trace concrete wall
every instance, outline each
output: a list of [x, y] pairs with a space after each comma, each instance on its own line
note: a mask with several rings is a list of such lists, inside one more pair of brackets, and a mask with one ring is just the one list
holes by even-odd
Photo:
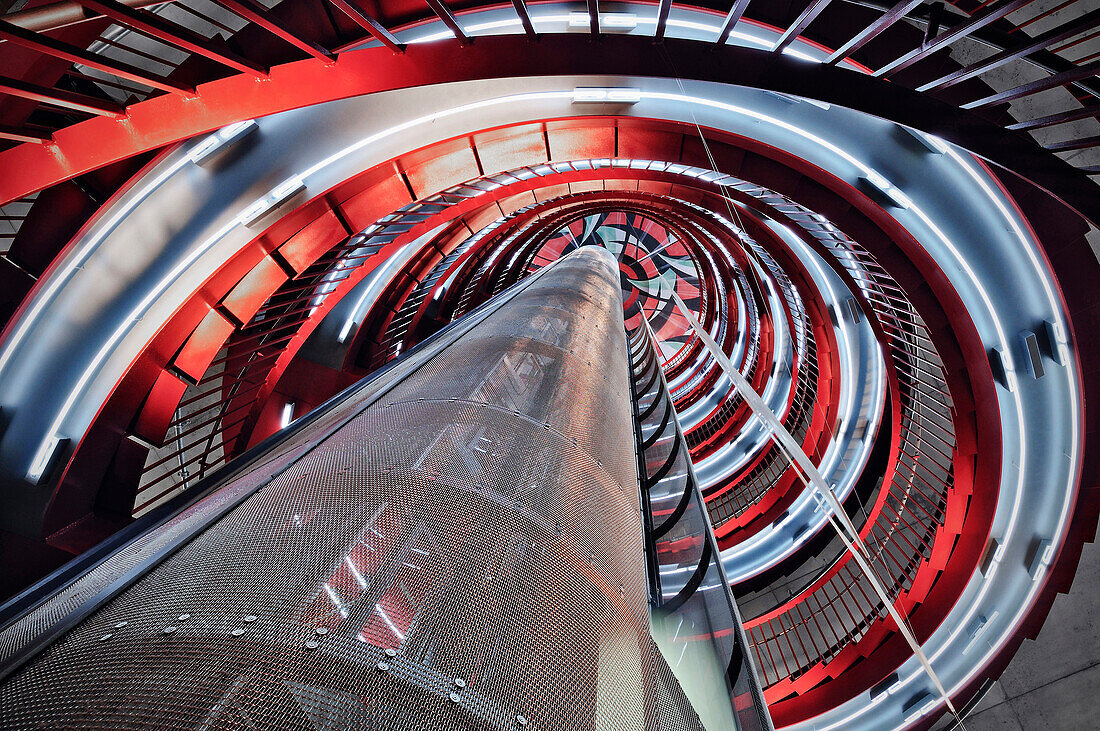
[[1100, 544], [1094, 543], [1085, 546], [1071, 592], [1058, 597], [1036, 640], [1024, 643], [998, 682], [993, 684], [982, 700], [964, 720], [966, 731], [984, 731], [1087, 730], [1100, 728], [1100, 601]]

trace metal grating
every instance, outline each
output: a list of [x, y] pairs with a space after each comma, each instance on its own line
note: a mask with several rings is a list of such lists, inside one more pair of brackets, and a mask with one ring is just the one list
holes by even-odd
[[548, 270], [514, 299], [319, 443], [210, 527], [5, 680], [0, 689], [0, 726], [7, 728], [281, 728], [296, 729], [561, 728], [702, 728], [650, 636], [642, 526], [633, 449], [627, 354], [616, 270], [608, 257], [588, 250]]

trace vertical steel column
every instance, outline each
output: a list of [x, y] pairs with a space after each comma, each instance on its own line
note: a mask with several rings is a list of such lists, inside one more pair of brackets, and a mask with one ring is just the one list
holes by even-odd
[[[196, 728], [335, 728], [394, 729], [441, 727], [572, 729], [705, 727], [650, 633], [645, 554], [630, 394], [630, 367], [617, 266], [606, 250], [585, 248], [532, 276], [470, 316], [473, 324], [441, 345], [437, 340], [395, 362], [392, 374], [288, 435], [277, 450], [114, 559], [123, 566], [97, 567], [60, 592], [64, 598], [0, 630], [0, 666], [25, 636], [54, 632], [37, 654], [8, 668], [0, 688], [0, 727], [18, 729], [53, 723], [73, 727]], [[48, 622], [69, 607], [80, 583], [105, 587], [74, 620], [52, 631]]]

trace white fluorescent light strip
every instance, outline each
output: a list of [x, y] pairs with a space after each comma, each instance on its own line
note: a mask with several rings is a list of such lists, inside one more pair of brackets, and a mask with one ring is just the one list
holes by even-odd
[[[633, 13], [600, 13], [601, 29], [631, 30], [640, 25], [657, 25], [656, 16], [641, 17]], [[573, 11], [566, 14], [531, 15], [532, 25], [537, 29], [548, 25], [561, 24], [576, 28], [590, 26], [590, 17], [587, 12]], [[675, 28], [711, 33], [717, 37], [722, 31], [721, 26], [679, 18], [671, 17], [666, 20], [666, 29]], [[521, 27], [521, 20], [517, 17], [472, 24], [463, 27], [467, 34]], [[763, 38], [737, 30], [730, 32], [728, 43], [739, 40], [767, 50], [774, 50], [777, 41]], [[432, 42], [455, 37], [450, 29], [443, 29], [406, 41], [411, 44]], [[782, 53], [808, 62], [823, 63], [822, 59], [791, 46], [784, 49]], [[839, 63], [847, 68], [865, 72], [847, 58]], [[800, 38], [795, 43], [812, 47]], [[478, 14], [472, 13], [463, 16], [468, 19]], [[440, 22], [432, 22], [428, 27], [436, 27]]]
[[[601, 29], [615, 29], [624, 30], [634, 29], [639, 23], [638, 15], [631, 13], [613, 13], [598, 13], [599, 25]], [[592, 18], [588, 12], [580, 11], [573, 11], [568, 14], [568, 26], [575, 28], [588, 28]], [[557, 19], [561, 16], [543, 16], [536, 20], [542, 21], [549, 17]], [[532, 17], [533, 22], [537, 19]]]
[[[642, 97], [700, 104], [746, 115], [772, 124], [815, 142], [847, 161], [867, 175], [875, 171], [832, 143], [786, 122], [740, 107], [711, 99], [674, 94], [647, 92]], [[1048, 280], [1040, 266], [1032, 246], [1015, 219], [981, 176], [977, 175], [956, 151], [948, 147], [946, 152], [971, 175], [1010, 224], [1031, 260], [1042, 283], [1055, 316], [1060, 318], [1060, 307], [1053, 297]], [[909, 209], [945, 244], [975, 288], [990, 315], [999, 340], [1006, 351], [1006, 360], [1011, 369], [1011, 357], [1007, 349], [1003, 327], [988, 295], [974, 271], [958, 250], [928, 216], [917, 206], [911, 205]], [[1025, 451], [1021, 444], [1016, 498], [1010, 518], [1010, 526], [1017, 520], [1023, 488]], [[1071, 464], [1077, 463], [1079, 421], [1077, 397], [1071, 399], [1072, 423], [1073, 434]], [[1018, 393], [1014, 394], [1020, 439], [1024, 439], [1025, 430], [1022, 401]], [[866, 707], [826, 727], [822, 731], [841, 727], [867, 710]], [[1060, 521], [1063, 531], [1071, 494], [1073, 475], [1071, 475]], [[1012, 622], [1013, 627], [1021, 619], [1038, 587], [1037, 583], [1031, 597], [1023, 603]], [[943, 653], [961, 630], [961, 625], [940, 649], [929, 658], [930, 663]], [[991, 584], [986, 581], [978, 597], [971, 604], [970, 614], [974, 613]], [[1071, 390], [1076, 396], [1077, 391], [1070, 368], [1066, 368]], [[917, 669], [903, 681], [907, 683], [923, 674], [922, 669]], [[952, 693], [960, 689], [968, 677], [953, 688]]]
[[575, 87], [573, 94], [573, 103], [627, 103], [632, 104], [641, 101], [640, 89], [632, 88]]
[[243, 138], [259, 127], [254, 120], [245, 120], [227, 126], [206, 138], [195, 148], [191, 152], [188, 157], [189, 161], [200, 165], [217, 151]]
[[[152, 288], [103, 344], [74, 386], [52, 423], [48, 433], [56, 435], [75, 404], [103, 362], [130, 328], [169, 287], [203, 255], [234, 229], [243, 222], [243, 214], [228, 222], [194, 249]], [[488, 107], [507, 104], [522, 100], [571, 99], [571, 90], [513, 95], [483, 100], [420, 116], [366, 137], [354, 144], [324, 159], [291, 179], [301, 181], [361, 148], [372, 145], [385, 138], [423, 124], [430, 123], [438, 119]], [[154, 179], [149, 187], [142, 190], [142, 200], [189, 161], [184, 156]], [[110, 220], [115, 225], [137, 205], [137, 199], [124, 206]], [[39, 448], [31, 462], [35, 464], [50, 447], [48, 439]], [[13, 334], [17, 337], [25, 334], [29, 325], [28, 321]], [[0, 363], [0, 370], [12, 351], [10, 346]], [[82, 263], [91, 252], [87, 251], [77, 260]], [[106, 234], [109, 228], [96, 235], [100, 241]], [[75, 270], [77, 264], [73, 264], [70, 269]], [[52, 289], [60, 287], [60, 281]], [[42, 309], [41, 305], [32, 312]]]
[[600, 15], [600, 21], [601, 27], [619, 29], [632, 29], [638, 26], [638, 21], [637, 16], [633, 13], [604, 13]]
[[398, 639], [403, 642], [405, 638], [405, 636], [397, 627], [383, 609], [380, 604], [376, 603], [375, 606], [375, 610]]
[[288, 402], [284, 404], [281, 415], [281, 427], [285, 428], [291, 424], [294, 420], [295, 402]]
[[247, 207], [240, 217], [242, 225], [249, 226], [257, 221], [270, 211], [276, 208], [298, 193], [305, 189], [305, 184], [300, 176], [293, 176], [277, 186], [263, 197]]
[[[770, 123], [816, 142], [865, 172], [871, 170], [845, 151], [817, 136], [777, 119], [712, 99], [671, 94], [646, 92], [642, 97], [692, 103], [746, 115]], [[947, 147], [946, 152], [952, 156], [979, 185], [1007, 219], [1039, 274], [1056, 318], [1061, 324], [1061, 310], [1051, 291], [1049, 282], [1039, 264], [1030, 241], [1024, 234], [1019, 224], [988, 185], [953, 148]], [[484, 106], [506, 103], [533, 95], [516, 95], [461, 106], [437, 114], [415, 119], [371, 136], [322, 161], [304, 173], [303, 178], [363, 146], [426, 121]], [[32, 321], [68, 276], [84, 261], [94, 248], [92, 243], [66, 266], [63, 276], [55, 279], [44, 295], [16, 329], [0, 357], [0, 371], [7, 364], [15, 347], [26, 334]], [[131, 212], [133, 208], [189, 161], [185, 156], [159, 174], [117, 211], [92, 241], [97, 243]], [[1005, 339], [1002, 327], [993, 310], [990, 300], [972, 269], [934, 223], [917, 206], [909, 208], [946, 246], [960, 264], [993, 317], [992, 321], [1002, 343]], [[236, 225], [234, 220], [205, 242], [150, 293], [135, 310], [135, 320], [183, 270]], [[54, 423], [58, 425], [64, 420], [80, 392], [87, 384], [93, 372], [129, 325], [129, 321], [110, 338], [73, 390]], [[1079, 408], [1075, 399], [1070, 399], [1073, 436], [1070, 463], [1076, 465], [1079, 448]], [[1019, 484], [1010, 522], [1013, 527], [1018, 516], [1024, 471], [1022, 463], [1018, 468]], [[1066, 492], [1060, 522], [1060, 532], [1064, 531], [1072, 490]], [[836, 728], [867, 711], [866, 706], [827, 728]], [[1076, 395], [1077, 391], [1072, 365], [1065, 369], [1071, 391]], [[1030, 596], [1011, 621], [1011, 625], [1018, 623], [1031, 600]], [[930, 659], [935, 660], [957, 636], [960, 627]], [[1016, 402], [1021, 438], [1023, 438], [1022, 404], [1017, 396]], [[979, 602], [990, 587], [987, 582], [972, 605], [971, 612], [976, 611]], [[572, 96], [569, 92], [540, 93], [548, 99], [556, 95]], [[907, 682], [923, 673], [919, 669], [903, 681]], [[36, 460], [48, 446], [43, 443]], [[965, 678], [953, 691], [961, 687], [969, 678]], [[1036, 583], [1032, 596], [1040, 586]], [[681, 24], [670, 21], [669, 26]], [[1070, 474], [1071, 487], [1074, 477]], [[745, 40], [758, 41], [751, 37]], [[736, 31], [733, 36], [741, 37]]]
[[57, 452], [59, 447], [65, 440], [61, 437], [55, 435], [46, 441], [43, 447], [36, 456], [32, 464], [28, 473], [28, 477], [32, 483], [37, 484], [41, 481]]
[[875, 171], [871, 171], [865, 178], [870, 184], [879, 190], [898, 206], [904, 209], [911, 208], [912, 202], [905, 194], [879, 173]]
[[[645, 93], [644, 97], [664, 98], [675, 101], [695, 102], [744, 114], [776, 125], [816, 142], [853, 164], [866, 175], [875, 174], [879, 181], [889, 185], [888, 180], [840, 148], [815, 135], [771, 117], [710, 99], [671, 94]], [[1040, 266], [1032, 245], [1018, 224], [989, 186], [953, 149], [947, 147], [947, 152], [971, 175], [1010, 224], [1031, 261], [1044, 288], [1056, 317], [1060, 317], [1060, 308], [1054, 299], [1049, 282]], [[994, 327], [1003, 347], [1005, 342], [1003, 327], [984, 288], [968, 263], [949, 240], [924, 212], [915, 206], [909, 207], [947, 247], [971, 281], [990, 314]], [[1010, 534], [1018, 515], [1023, 490], [1025, 450], [1024, 441], [1023, 405], [1019, 393], [1014, 393], [1015, 409], [1021, 441], [1017, 488], [1006, 536]], [[1067, 368], [1070, 390], [1076, 395], [1071, 400], [1072, 453], [1069, 464], [1077, 465], [1079, 421], [1076, 388], [1071, 369]], [[1064, 532], [1074, 477], [1071, 473], [1059, 523]], [[978, 609], [980, 601], [989, 590], [992, 582], [986, 581], [982, 585], [977, 599], [971, 602], [969, 613], [964, 622]], [[961, 623], [941, 648], [928, 658], [928, 662], [934, 661], [945, 652], [961, 630]], [[822, 730], [839, 728], [865, 712], [870, 707], [864, 707]], [[1035, 581], [1036, 587], [1020, 608], [1012, 621], [1013, 626], [1019, 622], [1038, 588], [1039, 582]], [[898, 684], [905, 684], [925, 674], [922, 668], [918, 668]], [[966, 677], [953, 688], [950, 693], [957, 692], [970, 678]], [[1006, 362], [1010, 371], [1012, 366], [1010, 358], [1006, 351]], [[989, 653], [982, 662], [988, 661]], [[991, 646], [990, 654], [996, 649]]]

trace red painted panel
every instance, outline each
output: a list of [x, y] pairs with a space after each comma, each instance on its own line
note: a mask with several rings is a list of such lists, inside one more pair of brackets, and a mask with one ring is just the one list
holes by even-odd
[[485, 226], [503, 217], [504, 214], [495, 202], [478, 210], [465, 215], [463, 218], [471, 231], [476, 232]]
[[696, 188], [685, 186], [687, 185], [673, 184], [671, 191], [671, 195], [682, 200], [698, 204], [703, 204], [707, 199], [707, 194]]
[[591, 191], [601, 191], [605, 189], [604, 187], [605, 181], [601, 180], [592, 180], [588, 181], [579, 181], [570, 183], [569, 188], [572, 193], [586, 192]]
[[[550, 143], [552, 160], [559, 161], [598, 158], [609, 158], [615, 156], [615, 131], [609, 120], [590, 119], [562, 120], [547, 122], [547, 133]], [[602, 127], [597, 126], [602, 122], [608, 126]]]
[[211, 310], [203, 319], [174, 358], [172, 365], [178, 370], [196, 380], [200, 379], [219, 350], [234, 330], [236, 326], [215, 310]]
[[467, 139], [463, 139], [453, 140], [401, 157], [398, 164], [405, 172], [413, 189], [420, 198], [460, 182], [480, 177], [477, 161]]
[[532, 192], [524, 192], [515, 195], [509, 196], [500, 200], [499, 204], [504, 212], [510, 213], [538, 202]]
[[668, 195], [672, 189], [672, 184], [667, 182], [651, 181], [643, 180], [639, 182], [639, 191], [646, 192], [662, 195]]
[[277, 253], [296, 273], [301, 274], [325, 252], [346, 237], [347, 233], [335, 214], [330, 210], [309, 224], [277, 249]]
[[[698, 135], [685, 135], [682, 156], [680, 160], [683, 164], [709, 169], [716, 167], [718, 171], [733, 175], [740, 175], [745, 151], [718, 140], [708, 140], [708, 145], [715, 161], [713, 165]], [[741, 175], [754, 182], [759, 182], [752, 178]]]
[[622, 158], [663, 160], [674, 161], [679, 159], [682, 141], [684, 136], [677, 132], [654, 131], [627, 124], [620, 123], [618, 134], [618, 156]]
[[413, 201], [401, 178], [390, 167], [386, 176], [352, 196], [342, 201], [340, 207], [352, 227], [358, 229], [365, 228], [380, 218]]
[[546, 161], [546, 147], [541, 123], [516, 126], [484, 132], [474, 136], [474, 143], [486, 174], [509, 170], [536, 162]]
[[222, 301], [221, 305], [242, 323], [248, 322], [255, 313], [271, 295], [288, 277], [279, 265], [271, 257], [266, 257], [247, 274]]
[[186, 383], [167, 371], [162, 371], [156, 380], [149, 394], [134, 426], [134, 433], [147, 441], [158, 445], [162, 443], [177, 406], [187, 387]]
[[570, 194], [568, 184], [560, 184], [558, 185], [547, 186], [534, 191], [534, 195], [539, 202], [543, 202], [557, 197]]
[[604, 190], [625, 190], [636, 191], [638, 187], [636, 180], [610, 178], [604, 181]]

